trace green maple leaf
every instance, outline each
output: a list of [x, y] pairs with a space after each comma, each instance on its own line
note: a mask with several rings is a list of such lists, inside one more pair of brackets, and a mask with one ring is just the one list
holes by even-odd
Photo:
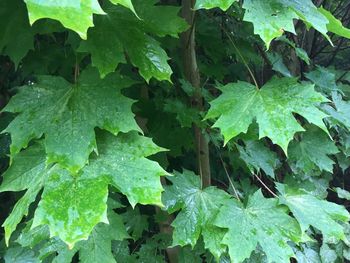
[[343, 227], [339, 222], [348, 222], [350, 219], [350, 215], [346, 209], [342, 206], [329, 202], [325, 200], [321, 200], [305, 192], [290, 188], [286, 185], [278, 184], [277, 188], [281, 194], [280, 199], [280, 203], [288, 206], [290, 210], [298, 221], [303, 231], [307, 230], [311, 225], [321, 231], [325, 238], [334, 238], [340, 240], [346, 240]]
[[274, 170], [276, 170], [280, 163], [278, 159], [277, 154], [273, 152], [267, 147], [266, 147], [262, 141], [248, 140], [250, 141], [244, 141], [245, 147], [237, 145], [238, 150], [240, 154], [240, 158], [243, 159], [252, 173], [256, 171], [262, 170], [268, 175], [274, 179], [275, 175]]
[[322, 13], [329, 21], [329, 23], [327, 25], [327, 30], [338, 35], [346, 38], [350, 38], [350, 29], [344, 27], [341, 21], [336, 18], [332, 13], [322, 7], [321, 7], [318, 9], [320, 13]]
[[199, 9], [209, 9], [213, 8], [218, 7], [224, 11], [226, 11], [233, 3], [239, 1], [237, 0], [197, 0], [194, 8], [198, 10]]
[[141, 75], [147, 82], [153, 77], [159, 80], [170, 80], [170, 76], [172, 71], [167, 61], [169, 59], [166, 53], [161, 47], [158, 41], [154, 39], [151, 35], [156, 35], [162, 37], [168, 35], [177, 37], [178, 33], [184, 31], [187, 27], [186, 23], [177, 14], [179, 11], [178, 7], [154, 6], [156, 1], [151, 0], [135, 1], [135, 8], [141, 20], [118, 6], [107, 6], [108, 16], [96, 18], [96, 27], [90, 30], [88, 40], [81, 45], [80, 50], [89, 52], [92, 56], [92, 62], [99, 70], [102, 77], [115, 70], [118, 64], [125, 62], [124, 51], [127, 53], [128, 57], [133, 65], [138, 68]]
[[118, 189], [122, 193], [127, 196], [130, 203], [133, 207], [138, 203], [143, 204], [150, 204], [162, 206], [161, 195], [163, 188], [160, 181], [160, 177], [169, 174], [162, 169], [158, 163], [147, 159], [146, 157], [157, 153], [164, 150], [153, 143], [151, 139], [141, 136], [136, 133], [120, 134], [116, 139], [112, 134], [105, 133], [100, 135], [98, 143], [99, 147], [99, 154], [95, 158], [91, 159], [90, 164], [83, 169], [84, 173], [105, 175], [109, 177], [110, 183]]
[[350, 101], [345, 101], [339, 93], [333, 91], [332, 95], [332, 99], [334, 103], [334, 108], [329, 105], [325, 105], [324, 108], [327, 113], [334, 119], [345, 127], [349, 130], [350, 130]]
[[85, 165], [91, 152], [96, 148], [96, 144], [94, 128], [98, 127], [109, 131], [115, 134], [132, 130], [139, 130], [132, 113], [131, 108], [133, 100], [123, 96], [121, 90], [134, 82], [114, 74], [103, 80], [99, 79], [98, 73], [93, 70], [87, 70], [82, 75], [77, 84], [71, 84], [59, 77], [45, 76], [39, 78], [36, 84], [22, 87], [18, 94], [13, 97], [3, 111], [19, 113], [4, 131], [10, 133], [12, 141], [11, 148], [11, 157], [15, 156], [21, 149], [27, 146], [31, 139], [39, 138], [45, 133], [45, 144], [48, 163], [58, 162], [64, 167], [75, 173]]
[[[163, 190], [160, 180], [160, 176], [167, 174], [157, 163], [149, 160], [144, 157], [154, 154], [162, 149], [153, 144], [151, 140], [138, 135], [136, 133], [126, 134], [122, 134], [117, 137], [106, 133], [101, 135], [98, 141], [99, 151], [99, 155], [90, 160], [90, 164], [84, 167], [78, 177], [73, 177], [64, 170], [60, 169], [56, 172], [51, 172], [51, 176], [45, 184], [43, 195], [35, 214], [33, 226], [44, 224], [49, 224], [51, 235], [56, 235], [72, 247], [79, 240], [87, 239], [93, 228], [97, 223], [102, 222], [108, 223], [106, 215], [106, 203], [108, 191], [108, 183], [112, 184], [121, 192], [126, 195], [132, 206], [136, 206], [136, 203], [162, 205], [161, 200], [161, 194]], [[63, 196], [62, 193], [68, 193]]]
[[295, 174], [303, 173], [306, 174], [311, 175], [315, 172], [327, 171], [332, 173], [335, 162], [329, 158], [329, 155], [333, 155], [339, 152], [338, 148], [335, 145], [323, 131], [314, 127], [310, 127], [303, 135], [301, 141], [292, 141], [288, 149], [289, 157], [288, 161], [290, 164], [292, 169]]
[[73, 249], [69, 249], [66, 244], [56, 237], [50, 238], [49, 228], [45, 226], [32, 227], [32, 221], [29, 221], [19, 237], [16, 241], [23, 247], [35, 248], [40, 254], [38, 259], [43, 260], [50, 256], [55, 256], [53, 262], [71, 262], [74, 255], [79, 251], [79, 256], [82, 262], [96, 262], [100, 260], [104, 262], [116, 262], [112, 253], [112, 241], [121, 241], [129, 237], [125, 227], [122, 221], [122, 217], [113, 211], [114, 206], [111, 206], [111, 202], [108, 202], [108, 218], [109, 224], [101, 223], [95, 226], [87, 240], [80, 241]]
[[65, 27], [73, 30], [79, 34], [83, 39], [86, 39], [86, 33], [89, 27], [93, 27], [93, 14], [105, 14], [101, 8], [97, 0], [82, 1], [80, 0], [66, 0], [62, 1], [48, 0], [44, 1], [38, 0], [24, 0], [27, 5], [29, 16], [30, 23], [32, 24], [36, 21], [43, 18], [48, 18], [60, 21]]
[[12, 212], [3, 224], [5, 231], [5, 240], [8, 245], [10, 237], [24, 216], [27, 216], [30, 204], [34, 202], [36, 197], [40, 190], [41, 190], [46, 173], [45, 154], [43, 147], [39, 144], [31, 147], [17, 155], [13, 160], [11, 165], [3, 175], [3, 180], [0, 188], [0, 192], [11, 191], [19, 191], [28, 190], [19, 200], [13, 209]]
[[256, 249], [259, 244], [266, 255], [269, 262], [289, 262], [291, 257], [295, 257], [293, 251], [287, 242], [299, 242], [301, 238], [301, 234], [300, 229], [296, 220], [289, 216], [285, 209], [278, 205], [278, 199], [265, 199], [260, 190], [250, 197], [246, 206], [232, 199], [226, 200], [215, 220], [215, 225], [223, 228], [228, 229], [222, 241], [223, 244], [228, 246], [230, 255], [232, 262], [241, 262], [245, 259], [249, 258], [252, 252]]
[[133, 4], [131, 0], [110, 0], [110, 2], [112, 2], [114, 4], [119, 4], [125, 7], [131, 9], [129, 10], [133, 11], [136, 16], [137, 16], [137, 14], [134, 8]]
[[33, 30], [30, 26], [25, 6], [22, 0], [14, 0], [12, 1], [0, 1], [0, 19], [1, 23], [0, 34], [0, 52], [3, 52], [3, 54], [8, 55], [14, 62], [16, 67], [17, 67], [22, 58], [26, 55], [28, 51], [34, 47], [34, 39], [33, 41], [34, 34]]
[[95, 227], [87, 241], [83, 241], [77, 246], [80, 247], [79, 253], [79, 257], [81, 261], [87, 263], [106, 262], [116, 262], [112, 253], [112, 241], [115, 240], [121, 241], [124, 239], [129, 237], [122, 220], [121, 216], [114, 212], [110, 211], [108, 216], [109, 224], [100, 223]]
[[172, 223], [174, 228], [173, 237], [173, 245], [181, 245], [179, 246], [191, 245], [193, 248], [202, 233], [206, 249], [207, 247], [218, 259], [225, 250], [218, 240], [223, 237], [223, 231], [212, 224], [214, 217], [225, 200], [230, 198], [228, 194], [214, 187], [209, 187], [202, 190], [199, 177], [189, 171], [184, 171], [183, 174], [176, 172], [174, 177], [167, 178], [174, 184], [171, 186], [167, 187], [163, 196], [163, 200], [165, 207], [169, 213], [172, 213], [181, 209], [181, 210]]
[[135, 133], [123, 134], [116, 137], [110, 134], [101, 134], [99, 141], [99, 155], [91, 160], [90, 164], [84, 167], [79, 174], [73, 175], [58, 165], [51, 167], [45, 167], [45, 152], [41, 144], [32, 146], [16, 155], [9, 170], [4, 174], [4, 180], [1, 186], [0, 191], [20, 191], [29, 189], [16, 205], [13, 212], [4, 223], [7, 241], [21, 219], [27, 213], [29, 205], [34, 201], [37, 194], [44, 187], [43, 193], [34, 217], [33, 228], [40, 225], [48, 225], [52, 236], [58, 236], [71, 247], [78, 241], [87, 239], [95, 225], [101, 222], [109, 223], [106, 215], [107, 209], [106, 203], [108, 192], [108, 185], [111, 184], [127, 196], [133, 207], [136, 203], [162, 205], [161, 200], [162, 187], [159, 176], [168, 174], [156, 163], [145, 158], [145, 157], [156, 153], [162, 149], [153, 144], [151, 140], [140, 136]]
[[[259, 34], [268, 47], [273, 39], [282, 35], [286, 31], [290, 32], [295, 34], [295, 30], [293, 20], [298, 18], [304, 21], [309, 27], [311, 26], [324, 35], [329, 41], [327, 26], [330, 22], [324, 14], [313, 4], [311, 0], [306, 0], [302, 2], [295, 0], [274, 0], [270, 1], [248, 0], [244, 2], [243, 7], [246, 11], [244, 18], [245, 21], [253, 22], [255, 34]], [[335, 21], [338, 21], [334, 18]]]
[[304, 130], [294, 117], [292, 113], [297, 113], [304, 117], [310, 122], [318, 126], [327, 131], [323, 120], [327, 115], [320, 111], [316, 106], [323, 102], [329, 101], [320, 94], [314, 91], [314, 86], [309, 84], [299, 84], [296, 79], [290, 78], [285, 78], [279, 79], [275, 78], [263, 86], [260, 90], [248, 83], [244, 82], [232, 83], [219, 88], [223, 94], [211, 102], [211, 107], [205, 119], [220, 117], [213, 126], [220, 128], [226, 143], [232, 138], [243, 132], [247, 132], [248, 128], [255, 118], [259, 126], [259, 138], [267, 136], [276, 144], [277, 144], [287, 153], [288, 144], [292, 140], [295, 133]]
[[273, 39], [282, 35], [284, 31], [287, 31], [295, 34], [293, 19], [298, 18], [297, 14], [292, 10], [284, 7], [282, 3], [278, 1], [266, 1], [252, 0], [244, 1], [243, 7], [246, 11], [244, 16], [244, 20], [250, 22], [254, 23], [254, 33], [259, 35], [265, 43], [268, 48]]
[[321, 66], [316, 66], [318, 67], [314, 70], [305, 74], [305, 77], [312, 81], [320, 91], [326, 94], [330, 94], [333, 91], [339, 90], [336, 83], [336, 77], [334, 73]]
[[74, 177], [66, 170], [56, 167], [51, 170], [49, 175], [45, 182], [44, 190], [40, 201], [36, 210], [32, 227], [48, 224], [51, 236], [58, 236], [72, 248], [77, 241], [84, 240], [88, 238], [95, 225], [101, 222], [108, 223], [107, 214], [108, 181], [106, 177], [84, 173], [78, 177]]

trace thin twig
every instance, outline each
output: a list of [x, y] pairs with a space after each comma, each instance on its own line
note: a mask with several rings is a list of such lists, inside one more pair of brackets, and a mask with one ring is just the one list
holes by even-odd
[[[256, 87], [256, 89], [259, 89], [259, 86], [254, 75], [247, 62], [236, 45], [230, 34], [227, 30], [227, 29], [223, 27], [223, 25], [219, 23], [219, 25], [222, 30], [226, 35], [234, 48], [237, 52], [237, 53], [241, 59], [244, 65], [247, 69]], [[211, 15], [210, 17], [214, 20], [214, 19]]]
[[228, 32], [227, 32], [225, 28], [223, 29], [228, 38], [242, 60], [243, 63], [247, 69], [256, 87], [256, 89], [259, 89], [259, 86], [253, 73], [245, 59], [235, 44], [232, 38]]
[[221, 154], [219, 154], [219, 157], [221, 161], [223, 167], [226, 175], [231, 186], [237, 199], [239, 200], [237, 201], [241, 201], [239, 197], [238, 193], [231, 179], [225, 166], [225, 164], [221, 156]]
[[[230, 185], [231, 185], [232, 188], [234, 192], [236, 199], [241, 202], [241, 199], [239, 197], [238, 192], [234, 185], [232, 180], [231, 179], [227, 170], [221, 154], [217, 146], [214, 143], [214, 148], [215, 148], [220, 159], [226, 175]], [[211, 135], [208, 132], [209, 137], [212, 139]]]
[[267, 191], [275, 197], [278, 198], [278, 196], [264, 183], [254, 172], [254, 175], [260, 183], [264, 186]]

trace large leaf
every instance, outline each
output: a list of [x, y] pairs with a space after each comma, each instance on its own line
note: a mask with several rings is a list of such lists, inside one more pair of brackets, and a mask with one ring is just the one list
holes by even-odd
[[302, 191], [290, 188], [286, 185], [278, 184], [277, 187], [281, 194], [280, 199], [280, 203], [287, 205], [294, 216], [298, 221], [303, 231], [308, 229], [310, 225], [321, 231], [325, 238], [332, 238], [345, 240], [345, 236], [343, 226], [339, 222], [348, 222], [350, 219], [350, 215], [346, 209], [342, 206], [329, 202], [325, 200], [321, 200], [313, 196]]
[[96, 27], [90, 30], [87, 42], [83, 43], [79, 50], [91, 52], [92, 58], [92, 62], [99, 70], [102, 77], [110, 72], [114, 71], [118, 64], [125, 62], [124, 52], [125, 50], [132, 64], [139, 69], [139, 73], [147, 82], [153, 77], [159, 80], [170, 80], [170, 76], [172, 71], [167, 61], [169, 59], [166, 53], [161, 47], [158, 41], [150, 35], [157, 35], [161, 37], [168, 35], [175, 36], [187, 28], [186, 23], [177, 14], [179, 9], [175, 7], [163, 6], [154, 6], [156, 1], [152, 0], [135, 1], [136, 10], [141, 19], [139, 19], [132, 14], [117, 6], [109, 6], [107, 10], [109, 15], [105, 17], [98, 17], [96, 20]]
[[[52, 235], [57, 235], [72, 247], [76, 241], [87, 239], [93, 228], [99, 222], [108, 222], [106, 215], [106, 202], [108, 190], [108, 182], [117, 188], [121, 192], [126, 195], [133, 207], [136, 203], [162, 205], [161, 200], [161, 193], [163, 190], [160, 180], [160, 176], [167, 174], [158, 164], [145, 158], [145, 157], [158, 152], [162, 149], [157, 147], [151, 140], [138, 135], [136, 133], [126, 134], [122, 134], [117, 137], [106, 133], [102, 133], [98, 141], [99, 151], [99, 155], [92, 159], [89, 165], [84, 167], [81, 173], [78, 177], [73, 177], [69, 175], [63, 169], [53, 173], [49, 180], [45, 185], [45, 189], [40, 203], [35, 215], [34, 226], [41, 224], [48, 224]], [[62, 193], [68, 193], [63, 196]]]
[[27, 5], [29, 15], [30, 23], [32, 24], [36, 21], [43, 18], [49, 18], [54, 19], [59, 21], [67, 28], [71, 29], [75, 31], [84, 39], [86, 38], [86, 32], [89, 27], [93, 26], [93, 14], [104, 14], [104, 12], [101, 8], [99, 4], [98, 0], [89, 0], [85, 1], [77, 0], [62, 0], [64, 1], [48, 0], [44, 1], [38, 0], [24, 0]]
[[220, 117], [213, 126], [220, 128], [226, 142], [242, 132], [247, 132], [248, 128], [255, 118], [259, 126], [259, 134], [260, 138], [267, 136], [276, 144], [277, 144], [287, 153], [288, 144], [292, 140], [295, 133], [299, 131], [305, 131], [302, 127], [296, 120], [292, 113], [297, 113], [304, 117], [310, 122], [318, 126], [327, 131], [323, 120], [327, 115], [320, 111], [316, 106], [323, 102], [329, 101], [320, 94], [314, 91], [314, 86], [309, 84], [299, 84], [295, 79], [287, 78], [278, 79], [276, 78], [269, 82], [259, 90], [251, 84], [244, 82], [232, 83], [219, 88], [223, 94], [211, 102], [211, 107], [205, 119]]
[[288, 162], [289, 162], [294, 173], [297, 174], [303, 173], [309, 175], [315, 175], [313, 174], [319, 175], [321, 171], [333, 172], [333, 165], [335, 162], [329, 158], [329, 155], [333, 155], [339, 152], [338, 148], [335, 145], [331, 140], [328, 135], [321, 130], [314, 127], [310, 127], [302, 136], [301, 141], [292, 141], [288, 149], [289, 157]]
[[226, 10], [235, 2], [239, 0], [197, 0], [195, 4], [195, 9], [209, 9], [213, 8], [218, 7], [225, 11]]
[[221, 207], [220, 211], [215, 221], [216, 226], [228, 229], [223, 239], [222, 243], [228, 246], [230, 255], [232, 262], [241, 262], [245, 259], [250, 257], [251, 253], [256, 249], [259, 244], [266, 255], [269, 262], [289, 262], [290, 258], [295, 256], [288, 242], [299, 242], [301, 238], [301, 232], [296, 220], [289, 216], [285, 209], [278, 205], [278, 199], [265, 199], [260, 190], [249, 198], [247, 205], [245, 207], [240, 203], [232, 199], [226, 200], [225, 204]]
[[106, 203], [108, 192], [108, 184], [111, 184], [127, 196], [133, 207], [136, 203], [161, 205], [161, 194], [163, 190], [159, 176], [168, 174], [156, 163], [145, 158], [145, 157], [156, 153], [162, 149], [158, 147], [150, 140], [134, 133], [120, 135], [116, 137], [110, 134], [102, 133], [98, 141], [99, 149], [99, 155], [91, 159], [90, 164], [84, 167], [79, 174], [73, 175], [66, 170], [57, 165], [51, 168], [46, 168], [45, 161], [45, 151], [41, 145], [32, 146], [15, 156], [11, 168], [4, 175], [4, 181], [0, 191], [15, 191], [28, 190], [16, 205], [12, 213], [5, 222], [6, 235], [7, 241], [27, 211], [30, 203], [34, 201], [37, 194], [43, 186], [43, 194], [35, 213], [33, 228], [40, 225], [48, 225], [52, 236], [58, 236], [71, 247], [78, 241], [87, 239], [95, 225], [101, 222], [109, 223], [106, 216]]
[[176, 172], [174, 177], [167, 178], [172, 182], [172, 186], [167, 187], [163, 196], [163, 200], [165, 207], [170, 214], [181, 209], [172, 224], [174, 228], [173, 237], [173, 245], [177, 245], [184, 246], [190, 244], [193, 248], [202, 233], [205, 245], [206, 249], [207, 247], [217, 258], [226, 250], [219, 244], [223, 236], [223, 231], [212, 224], [214, 217], [218, 212], [221, 205], [230, 198], [225, 192], [214, 187], [209, 187], [205, 189], [201, 189], [200, 178], [190, 171], [184, 171], [183, 174]]
[[45, 76], [39, 78], [36, 84], [22, 87], [19, 93], [13, 97], [3, 111], [19, 113], [17, 117], [12, 121], [5, 131], [10, 133], [12, 141], [11, 150], [12, 157], [28, 144], [31, 139], [39, 138], [45, 133], [45, 145], [49, 163], [58, 162], [72, 172], [76, 172], [87, 163], [88, 157], [96, 147], [94, 127], [98, 127], [109, 131], [115, 134], [132, 130], [139, 130], [131, 110], [132, 100], [123, 96], [121, 90], [126, 87], [130, 86], [133, 82], [116, 74], [110, 76], [104, 80], [99, 80], [98, 73], [93, 70], [88, 70], [82, 74], [77, 84], [71, 84], [59, 77]]

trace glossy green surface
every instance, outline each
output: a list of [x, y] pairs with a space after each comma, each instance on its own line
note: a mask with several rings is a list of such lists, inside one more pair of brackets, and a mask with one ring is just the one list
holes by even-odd
[[321, 231], [324, 236], [324, 239], [329, 240], [329, 238], [341, 239], [344, 240], [345, 236], [343, 226], [338, 222], [348, 222], [350, 218], [349, 212], [342, 206], [329, 202], [325, 200], [321, 200], [309, 194], [289, 188], [288, 186], [279, 184], [277, 187], [281, 194], [280, 203], [287, 205], [294, 216], [298, 221], [303, 231], [307, 230], [311, 226]]
[[244, 1], [243, 8], [246, 10], [244, 16], [244, 20], [253, 23], [254, 27], [254, 33], [259, 35], [266, 44], [267, 48], [269, 48], [271, 41], [276, 38], [282, 35], [285, 31], [290, 32], [295, 34], [293, 19], [297, 19], [298, 17], [296, 13], [292, 10], [286, 7], [279, 1], [268, 1], [252, 0]]
[[146, 157], [163, 150], [154, 144], [151, 139], [141, 136], [136, 133], [121, 134], [117, 137], [107, 133], [102, 133], [98, 142], [99, 152], [98, 157], [90, 161], [90, 165], [84, 168], [84, 174], [95, 175], [104, 175], [110, 177], [110, 183], [118, 189], [122, 193], [126, 195], [131, 205], [134, 206], [138, 203], [143, 204], [152, 204], [162, 206], [161, 195], [163, 188], [160, 181], [160, 177], [168, 174], [156, 162], [146, 159]]
[[213, 225], [213, 221], [215, 216], [218, 212], [221, 205], [231, 197], [228, 194], [214, 187], [209, 187], [203, 190], [202, 191], [199, 177], [189, 171], [185, 171], [181, 174], [176, 172], [174, 177], [167, 178], [172, 182], [172, 186], [168, 186], [163, 196], [163, 201], [166, 209], [171, 213], [181, 209], [181, 210], [172, 223], [174, 228], [173, 237], [173, 245], [181, 245], [179, 246], [191, 245], [193, 248], [202, 234], [205, 246], [212, 253], [218, 258], [225, 250], [218, 241], [222, 239], [224, 233], [223, 230], [218, 228]]
[[279, 206], [277, 199], [265, 199], [260, 190], [249, 198], [247, 205], [245, 207], [240, 203], [234, 200], [228, 200], [222, 207], [215, 221], [216, 225], [228, 230], [222, 241], [222, 243], [228, 246], [230, 257], [233, 262], [241, 262], [245, 259], [250, 257], [251, 254], [259, 245], [267, 257], [268, 262], [289, 262], [290, 258], [294, 256], [294, 252], [288, 242], [300, 242], [301, 234], [297, 221], [288, 215], [283, 207]]
[[186, 23], [177, 14], [179, 10], [177, 7], [153, 6], [157, 1], [151, 0], [146, 0], [142, 1], [138, 0], [134, 4], [136, 11], [139, 15], [140, 19], [130, 12], [125, 12], [125, 8], [109, 5], [106, 9], [108, 16], [96, 18], [96, 27], [90, 30], [88, 34], [88, 40], [80, 46], [80, 50], [89, 52], [92, 56], [92, 62], [99, 70], [102, 77], [115, 70], [119, 63], [125, 63], [125, 52], [133, 65], [138, 68], [140, 74], [147, 82], [153, 77], [159, 80], [170, 80], [172, 71], [168, 63], [168, 57], [158, 41], [151, 36], [154, 35], [162, 37], [168, 35], [175, 37], [187, 28]]
[[32, 227], [47, 224], [49, 227], [51, 236], [57, 236], [72, 248], [76, 242], [87, 239], [95, 226], [100, 222], [108, 223], [107, 212], [108, 180], [102, 176], [95, 176], [85, 173], [78, 177], [74, 177], [67, 171], [57, 167], [50, 172], [45, 184], [44, 191], [35, 213]]
[[43, 18], [49, 18], [60, 21], [62, 25], [76, 32], [84, 39], [86, 39], [86, 35], [88, 28], [93, 26], [93, 14], [104, 14], [104, 12], [101, 8], [97, 0], [44, 0], [46, 1], [38, 0], [24, 0], [27, 5], [30, 22], [32, 24], [36, 21]]
[[209, 9], [213, 8], [218, 7], [224, 11], [228, 9], [234, 2], [238, 1], [239, 0], [197, 0], [195, 4], [195, 9]]
[[292, 140], [295, 133], [304, 130], [292, 114], [297, 113], [305, 118], [312, 123], [327, 131], [326, 127], [323, 120], [327, 115], [319, 110], [317, 107], [320, 103], [329, 101], [325, 97], [314, 91], [314, 86], [309, 84], [299, 84], [296, 79], [290, 78], [275, 78], [259, 89], [248, 83], [244, 82], [232, 83], [220, 88], [223, 94], [211, 102], [211, 107], [205, 119], [220, 117], [213, 126], [220, 128], [221, 132], [224, 135], [225, 143], [242, 132], [245, 133], [252, 122], [256, 120], [259, 126], [259, 138], [268, 137], [276, 144], [277, 144], [287, 153], [288, 144]]
[[323, 131], [315, 127], [311, 127], [302, 135], [302, 139], [298, 141], [293, 140], [288, 149], [289, 157], [288, 161], [292, 169], [295, 174], [303, 174], [312, 176], [315, 175], [319, 175], [322, 171], [333, 172], [333, 165], [336, 163], [328, 156], [338, 153], [339, 151], [334, 142], [330, 140], [329, 136]]
[[15, 205], [11, 213], [2, 225], [5, 229], [5, 238], [7, 245], [12, 234], [16, 229], [18, 224], [22, 221], [23, 217], [27, 216], [29, 207], [35, 200], [40, 190], [42, 189], [45, 178], [47, 172], [45, 162], [45, 153], [41, 144], [37, 144], [19, 153], [15, 158], [14, 158], [10, 167], [3, 175], [3, 181], [0, 187], [0, 192], [11, 191], [20, 191], [27, 190], [26, 192]]
[[[115, 134], [132, 130], [139, 130], [131, 110], [134, 101], [122, 95], [121, 90], [133, 84], [130, 80], [114, 73], [104, 80], [100, 80], [97, 71], [90, 69], [82, 73], [77, 85], [71, 84], [59, 77], [49, 76], [38, 77], [38, 83], [23, 87], [17, 95], [13, 97], [4, 110], [10, 112], [19, 113], [17, 117], [12, 121], [5, 131], [10, 133], [12, 141], [11, 148], [11, 153], [14, 157], [21, 149], [27, 146], [30, 140], [45, 135], [45, 146], [48, 157], [47, 162], [52, 163], [57, 162], [74, 173], [85, 165], [91, 152], [96, 149], [95, 132], [96, 127], [107, 130]], [[45, 113], [41, 110], [45, 108]]]

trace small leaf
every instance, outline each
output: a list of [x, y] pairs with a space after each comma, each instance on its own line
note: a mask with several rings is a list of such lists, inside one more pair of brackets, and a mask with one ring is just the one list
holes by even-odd
[[337, 194], [339, 198], [345, 199], [350, 201], [350, 192], [349, 192], [346, 190], [338, 187], [336, 188], [335, 189]]
[[25, 6], [22, 0], [15, 0], [11, 1], [0, 1], [0, 19], [1, 23], [0, 34], [0, 50], [4, 55], [8, 55], [13, 61], [17, 69], [19, 63], [27, 53], [29, 50], [34, 48], [34, 30], [30, 26]]
[[307, 78], [315, 84], [317, 89], [320, 89], [320, 91], [326, 94], [331, 94], [332, 91], [337, 91], [338, 89], [336, 82], [336, 78], [334, 73], [320, 66], [316, 66], [318, 67], [313, 71], [309, 72], [305, 74], [306, 78]]
[[213, 8], [218, 7], [224, 11], [226, 11], [233, 3], [239, 1], [237, 0], [197, 0], [194, 7], [196, 10], [201, 9], [209, 9]]
[[133, 2], [137, 13], [140, 17], [140, 19], [131, 14], [124, 9], [117, 6], [108, 6], [108, 16], [101, 17], [97, 17], [96, 22], [96, 27], [90, 30], [88, 40], [82, 44], [79, 51], [86, 51], [91, 53], [93, 63], [99, 70], [102, 77], [109, 73], [114, 71], [118, 64], [125, 62], [124, 51], [126, 52], [131, 63], [138, 68], [141, 76], [148, 82], [153, 77], [159, 80], [169, 80], [172, 73], [171, 69], [167, 62], [169, 58], [166, 53], [161, 47], [159, 42], [150, 35], [163, 37], [167, 35], [177, 37], [179, 33], [187, 29], [187, 23], [177, 15], [179, 9], [175, 7], [165, 6], [155, 6], [156, 1], [152, 0], [138, 0]]
[[240, 154], [240, 158], [244, 160], [248, 166], [248, 167], [253, 174], [256, 171], [263, 170], [266, 174], [273, 178], [275, 177], [274, 171], [276, 170], [280, 163], [276, 154], [266, 147], [262, 141], [244, 141], [245, 147], [237, 145]]
[[295, 32], [293, 20], [298, 18], [297, 14], [289, 8], [285, 7], [281, 1], [275, 0], [269, 1], [245, 0], [243, 6], [246, 11], [244, 16], [244, 20], [253, 23], [254, 27], [254, 33], [259, 35], [266, 44], [267, 48], [269, 48], [271, 41], [275, 38], [279, 37], [286, 31], [296, 34]]
[[338, 35], [346, 38], [350, 38], [350, 29], [346, 28], [342, 25], [342, 22], [335, 17], [332, 13], [322, 7], [321, 6], [318, 10], [327, 18], [329, 22], [327, 25], [327, 30]]
[[339, 152], [338, 148], [335, 145], [329, 138], [329, 136], [321, 130], [315, 127], [310, 127], [306, 132], [302, 134], [302, 138], [301, 141], [292, 141], [288, 149], [289, 157], [288, 161], [290, 164], [292, 169], [295, 174], [303, 173], [309, 175], [319, 175], [321, 171], [333, 172], [333, 166], [335, 163], [331, 158], [330, 160], [329, 155], [333, 155]]

